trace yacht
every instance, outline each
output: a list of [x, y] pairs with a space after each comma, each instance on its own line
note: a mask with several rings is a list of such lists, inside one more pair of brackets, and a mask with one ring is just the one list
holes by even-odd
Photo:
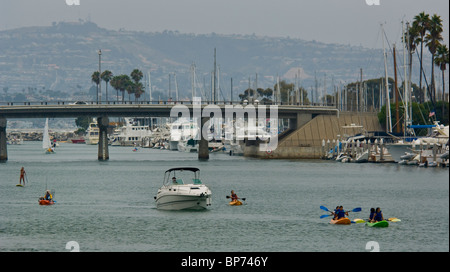
[[200, 171], [198, 168], [190, 167], [180, 167], [178, 168], [172, 168], [166, 171], [164, 176], [163, 185], [158, 191], [156, 196], [154, 197], [156, 202], [156, 208], [162, 210], [202, 210], [211, 205], [211, 190], [200, 181]]
[[124, 146], [147, 146], [150, 138], [154, 137], [149, 125], [138, 125], [138, 123], [130, 118], [124, 118], [125, 124], [119, 128], [114, 131], [114, 138], [112, 141], [111, 145]]
[[436, 121], [432, 127], [431, 125], [432, 131], [429, 136], [425, 137], [421, 137], [415, 140], [409, 141], [409, 142], [401, 140], [397, 141], [394, 143], [390, 143], [386, 145], [390, 153], [395, 161], [398, 162], [402, 161], [401, 156], [402, 156], [416, 149], [420, 145], [425, 145], [429, 144], [429, 145], [433, 144], [444, 145], [448, 142], [449, 138], [449, 125], [445, 126], [441, 125]]
[[85, 139], [85, 143], [89, 145], [97, 145], [99, 141], [99, 129], [98, 124], [96, 119], [94, 118], [93, 122], [90, 123], [88, 128], [86, 132]]
[[170, 128], [169, 149], [172, 150], [179, 150], [178, 145], [180, 141], [186, 141], [191, 138], [196, 139], [197, 136], [199, 132], [199, 129], [196, 122], [191, 121], [185, 118], [178, 118], [176, 121], [171, 124], [170, 123]]

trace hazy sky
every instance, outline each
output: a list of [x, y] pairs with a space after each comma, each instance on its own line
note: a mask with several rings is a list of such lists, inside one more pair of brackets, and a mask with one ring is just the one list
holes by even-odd
[[[446, 45], [449, 40], [449, 2], [445, 0], [379, 0], [380, 5], [370, 6], [366, 3], [374, 0], [125, 0], [79, 0], [80, 5], [68, 6], [65, 0], [0, 0], [0, 30], [10, 29], [25, 26], [49, 26], [52, 22], [67, 21], [90, 20], [102, 27], [110, 29], [123, 29], [151, 32], [170, 30], [186, 33], [205, 34], [214, 32], [218, 34], [255, 34], [259, 36], [291, 37], [333, 43], [360, 45], [378, 48], [382, 46], [379, 32], [381, 23], [386, 23], [385, 28], [389, 40], [393, 42], [400, 40], [402, 20], [409, 21], [421, 11], [432, 14], [436, 13], [443, 18], [445, 32], [444, 36]], [[66, 0], [71, 2], [77, 0]]]

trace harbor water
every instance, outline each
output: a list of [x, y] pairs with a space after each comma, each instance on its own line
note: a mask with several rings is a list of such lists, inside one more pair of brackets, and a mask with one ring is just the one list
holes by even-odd
[[[368, 243], [374, 240], [382, 252], [449, 251], [449, 168], [422, 168], [392, 164], [345, 164], [331, 161], [315, 160], [262, 160], [216, 153], [210, 154], [210, 161], [198, 161], [196, 153], [149, 149], [140, 149], [134, 152], [132, 147], [110, 147], [110, 160], [105, 162], [97, 161], [97, 146], [62, 143], [56, 150], [56, 154], [44, 154], [40, 142], [26, 142], [22, 145], [8, 145], [8, 161], [0, 164], [0, 251], [48, 251], [65, 252], [67, 242], [76, 241], [80, 251], [111, 252], [117, 251], [140, 252], [215, 252], [219, 251], [248, 252], [364, 252]], [[198, 167], [201, 171], [200, 179], [212, 189], [212, 206], [204, 211], [162, 211], [156, 209], [154, 197], [163, 180], [164, 172], [171, 167]], [[398, 217], [402, 222], [391, 222], [388, 228], [369, 228], [365, 224], [329, 225], [330, 217], [320, 218], [326, 212], [318, 208], [322, 205], [332, 209], [341, 204], [348, 210], [361, 206], [362, 212], [350, 213], [350, 218], [368, 218], [370, 208], [381, 207], [385, 218]], [[38, 206], [38, 199], [48, 189], [54, 190], [55, 206]], [[240, 198], [246, 198], [243, 206], [229, 206], [227, 196], [234, 189]], [[16, 187], [19, 181], [19, 172], [22, 165], [26, 170], [28, 182], [25, 187]]]

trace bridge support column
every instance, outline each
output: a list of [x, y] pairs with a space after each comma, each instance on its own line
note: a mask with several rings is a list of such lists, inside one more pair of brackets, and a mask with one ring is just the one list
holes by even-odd
[[104, 161], [109, 160], [108, 139], [107, 134], [107, 130], [109, 123], [109, 118], [107, 117], [101, 117], [97, 118], [99, 130], [98, 154], [98, 160], [100, 161]]
[[[198, 158], [200, 160], [208, 160], [209, 158], [208, 140], [204, 138], [203, 131], [203, 129], [207, 130], [209, 128], [208, 127], [204, 125], [209, 121], [210, 118], [208, 117], [202, 117], [201, 120], [201, 127], [200, 129], [201, 139], [199, 143]], [[207, 134], [206, 131], [205, 134]]]
[[4, 162], [8, 160], [7, 151], [7, 139], [6, 130], [7, 122], [6, 118], [4, 118], [0, 117], [0, 162]]

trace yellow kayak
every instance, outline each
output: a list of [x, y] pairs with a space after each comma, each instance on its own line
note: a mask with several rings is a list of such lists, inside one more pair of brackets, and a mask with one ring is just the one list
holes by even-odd
[[231, 205], [235, 206], [242, 205], [242, 202], [238, 200], [234, 200], [234, 201], [229, 202], [229, 205]]

